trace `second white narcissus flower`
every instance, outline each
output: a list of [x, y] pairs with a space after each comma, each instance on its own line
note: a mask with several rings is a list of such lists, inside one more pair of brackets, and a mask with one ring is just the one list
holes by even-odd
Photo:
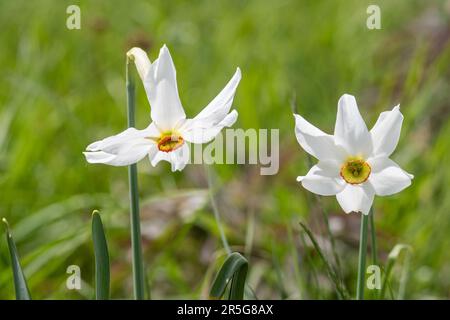
[[296, 179], [308, 190], [317, 194], [326, 196], [335, 195], [341, 207], [346, 213], [357, 212], [368, 214], [373, 202], [375, 195], [384, 196], [397, 193], [410, 185], [413, 176], [404, 171], [393, 161], [389, 157], [395, 149], [399, 140], [403, 118], [398, 105], [390, 111], [381, 113], [374, 127], [369, 131], [358, 109], [355, 98], [345, 93], [339, 100], [334, 135], [328, 135], [308, 122], [300, 115], [294, 114], [296, 122], [295, 133], [298, 141], [304, 150], [319, 160], [318, 164], [312, 167], [306, 176], [301, 176]]
[[148, 155], [153, 167], [163, 160], [170, 162], [172, 171], [182, 170], [190, 159], [188, 143], [200, 144], [209, 142], [225, 127], [233, 126], [238, 116], [237, 110], [230, 111], [236, 90], [241, 78], [241, 73], [239, 67], [223, 90], [193, 119], [187, 119], [179, 97], [176, 79], [176, 71], [168, 48], [164, 45], [160, 51], [158, 59], [151, 63], [146, 53], [141, 48], [132, 48], [127, 54], [129, 59], [134, 60], [137, 70], [142, 81], [151, 107], [151, 123], [147, 128], [140, 130], [129, 128], [121, 133], [90, 144], [84, 154], [88, 163], [100, 163], [118, 166], [125, 166], [136, 163]]

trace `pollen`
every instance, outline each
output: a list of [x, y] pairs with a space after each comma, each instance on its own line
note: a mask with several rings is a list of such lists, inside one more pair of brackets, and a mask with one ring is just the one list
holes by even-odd
[[167, 133], [163, 133], [160, 137], [157, 142], [158, 149], [163, 152], [167, 152], [167, 153], [175, 150], [179, 148], [183, 145], [184, 141], [184, 140], [180, 135], [172, 133], [173, 132], [169, 132]]
[[360, 184], [364, 182], [368, 179], [371, 172], [371, 168], [369, 164], [363, 159], [358, 157], [352, 157], [347, 159], [347, 160], [342, 166], [340, 172], [341, 177], [349, 184]]

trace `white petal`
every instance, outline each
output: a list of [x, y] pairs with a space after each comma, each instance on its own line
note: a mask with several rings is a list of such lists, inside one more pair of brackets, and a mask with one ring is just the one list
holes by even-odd
[[346, 184], [345, 188], [341, 192], [336, 195], [337, 200], [345, 213], [356, 212], [360, 212], [367, 215], [372, 205], [374, 198], [374, 191], [372, 187], [367, 183], [356, 185]]
[[150, 153], [150, 159], [152, 166], [156, 166], [160, 161], [166, 161], [171, 163], [171, 171], [179, 171], [183, 170], [186, 165], [189, 161], [190, 157], [190, 153], [189, 146], [184, 142], [183, 146], [171, 152], [166, 152], [158, 151], [155, 153]]
[[189, 161], [190, 156], [190, 152], [188, 144], [184, 143], [184, 145], [180, 148], [170, 153], [171, 159], [171, 167], [172, 171], [179, 171], [183, 170], [186, 165]]
[[220, 132], [224, 127], [230, 127], [236, 122], [238, 115], [237, 111], [234, 110], [227, 115], [226, 115], [224, 119], [218, 123], [213, 125], [207, 122], [206, 123], [199, 119], [188, 119], [183, 127], [180, 131], [184, 139], [189, 142], [198, 144], [203, 143], [207, 143], [214, 139]]
[[372, 153], [372, 143], [370, 134], [364, 121], [360, 113], [354, 96], [345, 94], [339, 99], [338, 108], [334, 134], [335, 142], [345, 148], [350, 155], [354, 156], [359, 155], [365, 158], [369, 157]]
[[399, 106], [395, 106], [391, 111], [381, 113], [376, 123], [370, 132], [372, 140], [373, 146], [373, 156], [381, 156], [388, 157], [392, 154], [396, 147], [399, 140], [401, 128], [403, 120], [403, 115], [401, 114]]
[[84, 152], [86, 159], [89, 163], [101, 163], [116, 166], [125, 166], [136, 163], [147, 155], [151, 147], [155, 143], [149, 138], [153, 133], [154, 127], [150, 125], [149, 127], [143, 130], [137, 130], [134, 128], [130, 128], [119, 134], [90, 144], [87, 148], [87, 152]]
[[150, 152], [149, 155], [149, 159], [153, 167], [157, 167], [155, 166], [161, 161], [165, 161], [170, 162], [170, 155], [168, 152], [164, 152], [160, 151], [156, 148], [155, 152]]
[[194, 118], [199, 118], [210, 121], [215, 122], [221, 121], [228, 113], [231, 107], [237, 87], [241, 79], [241, 72], [238, 67], [235, 73], [232, 78], [217, 96]]
[[144, 84], [149, 101], [151, 105], [151, 118], [161, 130], [165, 131], [172, 130], [180, 121], [185, 119], [186, 116], [179, 97], [176, 79], [176, 71], [169, 51], [165, 45], [161, 49], [158, 59], [154, 61], [144, 81]]
[[238, 67], [232, 78], [220, 93], [195, 117], [186, 121], [180, 130], [184, 138], [188, 141], [194, 143], [206, 143], [210, 141], [225, 127], [229, 127], [233, 125], [237, 119], [238, 114], [235, 110], [229, 113], [234, 97], [236, 90], [241, 78], [241, 72]]
[[345, 181], [340, 177], [339, 172], [339, 168], [336, 162], [332, 161], [320, 161], [317, 165], [313, 166], [307, 174], [306, 176], [297, 178], [297, 181], [301, 182], [304, 188], [314, 193], [325, 196], [334, 195], [342, 191], [345, 186]]
[[83, 152], [84, 156], [85, 155], [87, 162], [92, 163], [107, 163], [114, 160], [116, 156], [112, 154], [107, 153], [102, 151], [98, 151], [94, 152]]
[[140, 48], [134, 47], [127, 52], [127, 55], [130, 59], [134, 61], [139, 75], [142, 81], [144, 81], [149, 70], [151, 66], [151, 63], [146, 53]]
[[129, 128], [122, 132], [118, 134], [93, 143], [87, 146], [86, 151], [104, 151], [110, 153], [116, 153], [117, 149], [123, 146], [124, 144], [145, 138], [158, 138], [160, 133], [152, 122], [147, 128], [142, 130], [138, 130], [134, 128]]
[[295, 126], [295, 132], [297, 140], [301, 147], [309, 154], [320, 160], [336, 160], [340, 162], [344, 160], [345, 156], [345, 153], [343, 149], [335, 144], [333, 136], [325, 133], [311, 124], [302, 117], [300, 115], [294, 114], [296, 123]]
[[411, 179], [414, 177], [400, 168], [395, 162], [388, 158], [383, 157], [381, 158], [369, 159], [368, 162], [372, 170], [368, 180], [374, 189], [376, 194], [380, 196], [385, 196], [394, 194], [399, 192], [411, 185]]

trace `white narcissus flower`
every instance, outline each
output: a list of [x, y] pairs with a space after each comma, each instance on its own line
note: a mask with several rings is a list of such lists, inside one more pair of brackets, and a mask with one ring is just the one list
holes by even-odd
[[158, 59], [151, 63], [146, 53], [141, 48], [132, 48], [127, 54], [129, 59], [134, 60], [137, 70], [142, 81], [151, 107], [151, 123], [146, 129], [140, 130], [129, 128], [121, 133], [90, 144], [84, 154], [88, 163], [100, 163], [118, 166], [125, 166], [136, 163], [148, 155], [153, 167], [163, 160], [170, 162], [172, 171], [182, 170], [190, 159], [188, 143], [202, 144], [211, 141], [223, 128], [232, 126], [239, 116], [236, 110], [230, 111], [235, 93], [242, 75], [238, 67], [232, 78], [221, 92], [193, 119], [187, 119], [179, 97], [176, 79], [176, 70], [168, 49], [164, 44], [160, 51]]
[[327, 196], [336, 195], [337, 200], [342, 208], [346, 213], [355, 212], [369, 213], [375, 195], [384, 196], [395, 194], [409, 186], [413, 176], [404, 171], [393, 161], [389, 157], [395, 149], [399, 139], [403, 118], [398, 105], [390, 111], [381, 113], [374, 127], [369, 131], [358, 109], [355, 98], [345, 93], [339, 100], [334, 135], [328, 135], [308, 122], [300, 115], [294, 114], [296, 123], [295, 132], [298, 142], [305, 151], [319, 160], [318, 164], [312, 167], [306, 176], [301, 176], [296, 179], [308, 190], [317, 194]]

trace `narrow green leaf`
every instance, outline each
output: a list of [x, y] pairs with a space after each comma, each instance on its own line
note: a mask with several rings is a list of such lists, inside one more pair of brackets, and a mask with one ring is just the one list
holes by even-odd
[[229, 283], [231, 282], [231, 285], [229, 298], [232, 300], [243, 300], [245, 288], [245, 284], [248, 268], [248, 263], [247, 259], [243, 257], [240, 253], [234, 252], [229, 255], [220, 270], [215, 279], [210, 292], [210, 297], [213, 299], [220, 299], [222, 298]]
[[96, 300], [105, 300], [109, 299], [110, 283], [110, 274], [109, 255], [108, 248], [103, 226], [99, 213], [96, 209], [92, 215], [92, 234], [94, 246], [95, 262], [95, 270], [96, 292]]
[[6, 237], [10, 254], [11, 259], [12, 267], [14, 282], [16, 297], [17, 300], [31, 300], [31, 295], [30, 295], [26, 280], [20, 264], [19, 257], [17, 251], [17, 249], [11, 234], [8, 222], [4, 217], [2, 220], [5, 225], [6, 229]]
[[248, 264], [244, 264], [241, 268], [240, 267], [234, 275], [232, 280], [230, 294], [229, 299], [232, 300], [243, 300], [244, 298], [245, 288], [246, 282], [245, 284], [248, 268]]

